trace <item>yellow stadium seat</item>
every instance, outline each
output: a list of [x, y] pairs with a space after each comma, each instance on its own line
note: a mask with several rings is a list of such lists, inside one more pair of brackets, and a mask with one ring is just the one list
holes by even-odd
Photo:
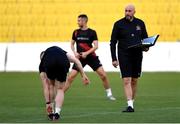
[[115, 0], [69, 0], [71, 1], [63, 0], [0, 0], [0, 41], [3, 42], [15, 41], [18, 42], [28, 42], [51, 41], [70, 41], [72, 33], [75, 28], [77, 28], [77, 16], [83, 13], [87, 14], [89, 18], [89, 26], [97, 31], [99, 40], [104, 41], [109, 41], [112, 29], [114, 22], [125, 16], [124, 15], [124, 7], [129, 3], [133, 3], [136, 7], [136, 17], [141, 18], [146, 24], [147, 30], [149, 35], [157, 34], [161, 35], [159, 40], [164, 41], [176, 41], [180, 39], [180, 35], [179, 31], [180, 27], [180, 10], [179, 8], [180, 4], [179, 0]]

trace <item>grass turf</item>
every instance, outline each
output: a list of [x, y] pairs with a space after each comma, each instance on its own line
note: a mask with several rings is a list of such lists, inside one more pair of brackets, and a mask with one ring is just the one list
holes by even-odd
[[[95, 73], [87, 73], [91, 81], [90, 85], [86, 87], [82, 85], [81, 80], [79, 76], [77, 77], [69, 91], [65, 95], [65, 100], [62, 112], [62, 119], [58, 122], [78, 122], [76, 123], [85, 122], [110, 122], [108, 123], [115, 122], [145, 122], [180, 122], [180, 73], [169, 73], [144, 73], [138, 84], [138, 93], [137, 98], [135, 102], [135, 113], [122, 113], [121, 111], [126, 105], [126, 101], [123, 94], [122, 82], [119, 77], [119, 73], [108, 73], [108, 75], [114, 95], [117, 99], [115, 102], [106, 99], [105, 94], [101, 81]], [[6, 73], [0, 72], [0, 122], [49, 122], [46, 117], [45, 112], [44, 105], [45, 107], [41, 84], [38, 73]]]

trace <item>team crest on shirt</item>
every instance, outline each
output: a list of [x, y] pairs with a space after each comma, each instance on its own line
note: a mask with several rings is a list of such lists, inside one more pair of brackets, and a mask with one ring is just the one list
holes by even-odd
[[138, 24], [136, 27], [136, 30], [141, 30], [141, 28]]

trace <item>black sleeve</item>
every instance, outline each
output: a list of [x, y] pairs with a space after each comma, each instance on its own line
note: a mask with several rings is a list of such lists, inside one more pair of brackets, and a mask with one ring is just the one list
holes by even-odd
[[93, 31], [92, 34], [92, 41], [97, 40], [98, 40], [96, 31]]
[[117, 23], [115, 23], [112, 31], [110, 43], [110, 47], [111, 53], [112, 61], [116, 61], [117, 60], [116, 53], [116, 46], [118, 39], [117, 40], [118, 31], [118, 27]]
[[145, 23], [143, 21], [142, 28], [142, 39], [149, 37], [148, 36], [146, 29]]
[[75, 30], [72, 35], [72, 40], [75, 40], [76, 41], [77, 30]]

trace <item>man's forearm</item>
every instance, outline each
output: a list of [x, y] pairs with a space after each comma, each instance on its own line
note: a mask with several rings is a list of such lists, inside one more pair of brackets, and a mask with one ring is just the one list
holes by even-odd
[[117, 60], [116, 53], [116, 44], [115, 44], [111, 42], [110, 47], [111, 53], [112, 61], [116, 61]]
[[98, 49], [94, 47], [90, 49], [91, 50], [86, 51], [87, 55], [88, 55], [96, 51]]
[[75, 62], [76, 65], [79, 70], [79, 71], [82, 77], [84, 74], [85, 74], [83, 70], [83, 68], [79, 60], [77, 59]]
[[76, 50], [75, 52], [75, 50], [74, 45], [71, 45], [71, 49], [75, 55]]

